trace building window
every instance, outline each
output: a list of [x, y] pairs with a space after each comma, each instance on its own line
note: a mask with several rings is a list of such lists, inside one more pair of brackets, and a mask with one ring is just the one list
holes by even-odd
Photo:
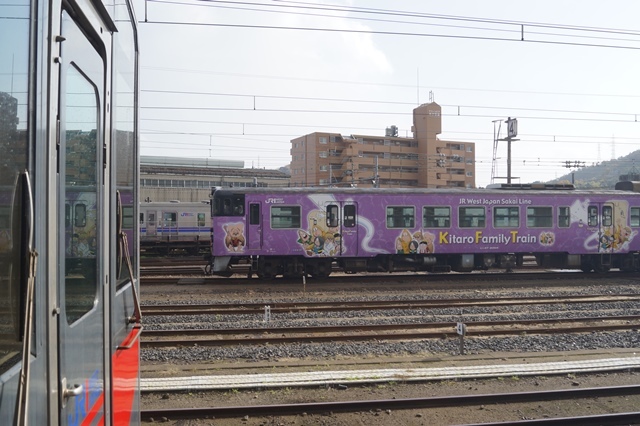
[[466, 152], [473, 152], [473, 146], [469, 145], [467, 145], [466, 150]]
[[485, 226], [486, 215], [484, 207], [459, 207], [459, 228], [484, 228]]
[[319, 153], [319, 157], [322, 158], [326, 158], [328, 157], [328, 153], [325, 151], [320, 151]]
[[495, 207], [493, 213], [494, 218], [493, 219], [495, 228], [514, 228], [519, 226], [519, 207]]
[[432, 207], [424, 206], [423, 209], [423, 227], [428, 228], [450, 228], [450, 207]]
[[471, 171], [467, 171], [466, 174], [467, 177], [473, 177], [473, 173]]
[[[547, 228], [552, 227], [552, 207], [527, 207], [527, 227], [534, 228]], [[559, 219], [559, 227], [560, 225], [560, 221]]]
[[414, 212], [415, 208], [412, 206], [388, 206], [386, 210], [387, 222], [387, 228], [413, 228], [415, 225], [415, 216]]
[[322, 144], [327, 144], [328, 140], [327, 141], [327, 137], [319, 137], [319, 143]]

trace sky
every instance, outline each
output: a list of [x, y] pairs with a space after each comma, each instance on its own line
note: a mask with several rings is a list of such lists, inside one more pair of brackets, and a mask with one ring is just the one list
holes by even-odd
[[476, 186], [505, 182], [507, 170], [507, 142], [499, 141], [494, 155], [494, 139], [506, 137], [505, 119], [518, 118], [518, 140], [511, 143], [512, 181], [523, 183], [558, 178], [577, 168], [624, 156], [640, 148], [640, 32], [637, 28], [640, 5], [636, 0], [549, 0], [512, 1], [353, 0], [301, 1], [263, 0], [249, 1], [137, 0], [141, 57], [141, 154], [245, 161], [245, 167], [276, 169], [290, 163], [291, 139], [317, 131], [384, 136], [385, 128], [396, 124], [400, 136], [411, 137], [412, 109], [433, 100], [442, 106], [442, 140], [476, 143]]

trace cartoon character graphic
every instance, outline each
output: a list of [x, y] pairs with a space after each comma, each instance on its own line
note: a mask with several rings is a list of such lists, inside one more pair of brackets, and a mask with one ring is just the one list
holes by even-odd
[[316, 255], [321, 255], [323, 254], [324, 244], [324, 238], [320, 236], [315, 236], [313, 242], [313, 253]]
[[345, 248], [342, 244], [342, 235], [338, 232], [340, 227], [328, 227], [326, 223], [326, 214], [324, 210], [317, 209], [309, 212], [307, 219], [308, 229], [298, 229], [298, 238], [296, 242], [302, 247], [307, 256], [333, 256], [344, 253]]
[[425, 230], [418, 230], [412, 234], [408, 229], [403, 229], [395, 241], [395, 254], [427, 254], [435, 252], [435, 235], [432, 233]]
[[554, 245], [555, 241], [555, 233], [553, 232], [542, 232], [539, 236], [539, 241], [541, 245], [546, 246], [550, 246]]
[[245, 247], [244, 226], [242, 223], [231, 223], [223, 225], [223, 228], [226, 234], [225, 239], [225, 246], [229, 252], [243, 252]]

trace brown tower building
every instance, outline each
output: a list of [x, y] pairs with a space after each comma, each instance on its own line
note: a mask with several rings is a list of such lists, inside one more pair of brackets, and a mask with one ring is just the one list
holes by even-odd
[[343, 135], [335, 133], [314, 133], [291, 140], [291, 186], [314, 186], [407, 187], [439, 188], [444, 187], [475, 187], [475, 143], [446, 141], [437, 138], [442, 129], [441, 118], [441, 108], [437, 103], [422, 104], [413, 110], [413, 138], [398, 137], [396, 127], [392, 126], [386, 129], [385, 136]]

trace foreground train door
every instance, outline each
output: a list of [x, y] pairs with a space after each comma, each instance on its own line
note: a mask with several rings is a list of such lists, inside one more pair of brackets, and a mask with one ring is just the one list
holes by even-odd
[[[105, 378], [104, 363], [105, 325], [104, 285], [104, 260], [109, 257], [105, 245], [103, 155], [104, 131], [103, 117], [104, 111], [105, 63], [78, 25], [67, 12], [63, 10], [60, 79], [60, 137], [58, 153], [59, 183], [58, 208], [58, 256], [65, 259], [58, 262], [59, 303], [58, 328], [59, 398], [61, 423], [70, 425], [83, 424], [89, 419], [101, 419], [105, 412], [104, 402]], [[85, 204], [83, 214], [86, 226], [72, 235], [65, 235], [66, 206], [73, 205], [78, 195], [93, 202]]]

